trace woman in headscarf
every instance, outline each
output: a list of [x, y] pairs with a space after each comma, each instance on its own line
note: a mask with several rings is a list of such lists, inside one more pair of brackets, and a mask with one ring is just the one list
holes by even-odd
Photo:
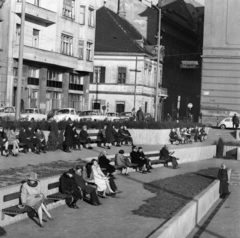
[[38, 180], [37, 175], [36, 173], [32, 172], [31, 172], [27, 182], [24, 183], [21, 190], [21, 197], [22, 205], [24, 206], [26, 205], [32, 207], [37, 213], [38, 214], [40, 227], [43, 227], [42, 216], [43, 211], [45, 212], [49, 220], [53, 220], [53, 219], [49, 212], [48, 212], [46, 207], [44, 203], [46, 199], [44, 195], [41, 191], [40, 181]]
[[228, 180], [228, 176], [227, 169], [225, 164], [222, 164], [221, 167], [218, 172], [218, 177], [220, 181], [220, 185], [219, 190], [220, 198], [221, 198], [225, 199], [224, 198], [229, 195], [228, 184], [229, 183]]
[[114, 176], [112, 175], [115, 171], [115, 167], [114, 166], [110, 164], [111, 160], [107, 158], [107, 151], [105, 151], [107, 150], [103, 151], [99, 154], [98, 159], [98, 163], [103, 172], [106, 176], [110, 176], [114, 178]]

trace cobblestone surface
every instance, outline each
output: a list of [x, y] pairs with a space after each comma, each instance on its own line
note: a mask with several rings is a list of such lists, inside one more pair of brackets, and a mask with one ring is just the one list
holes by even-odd
[[[123, 193], [119, 194], [117, 198], [102, 199], [103, 206], [98, 207], [94, 207], [82, 201], [78, 202], [80, 209], [76, 210], [71, 209], [66, 206], [62, 206], [51, 211], [55, 221], [49, 221], [45, 222], [45, 227], [41, 228], [31, 220], [27, 219], [6, 227], [5, 228], [10, 238], [41, 238], [45, 237], [71, 238], [79, 237], [84, 238], [121, 238], [119, 237], [140, 238], [149, 237], [149, 234], [159, 227], [165, 220], [142, 217], [132, 214], [132, 210], [138, 208], [148, 198], [155, 195], [143, 189], [143, 183], [161, 178], [170, 177], [175, 175], [199, 170], [210, 167], [219, 167], [223, 160], [219, 159], [213, 159], [205, 161], [183, 164], [180, 169], [174, 170], [170, 168], [162, 168], [156, 169], [150, 174], [145, 175], [135, 172], [128, 177], [118, 175], [116, 182], [119, 188]], [[239, 217], [238, 204], [238, 199], [240, 196], [237, 186], [235, 191], [231, 186], [232, 193], [216, 215], [220, 212], [222, 216], [216, 221], [212, 220], [216, 226], [211, 227], [207, 227], [212, 233], [221, 234], [221, 230], [226, 231], [226, 233], [234, 231], [235, 227], [239, 232], [239, 223], [237, 226], [237, 214]], [[236, 161], [224, 161], [228, 167], [236, 168], [237, 166], [240, 167], [240, 163]], [[203, 237], [225, 238], [232, 237], [237, 238], [240, 236], [200, 236]], [[232, 219], [231, 211], [235, 212]], [[225, 229], [220, 228], [224, 223]], [[235, 222], [231, 221], [235, 218]], [[223, 223], [218, 223], [218, 221]]]

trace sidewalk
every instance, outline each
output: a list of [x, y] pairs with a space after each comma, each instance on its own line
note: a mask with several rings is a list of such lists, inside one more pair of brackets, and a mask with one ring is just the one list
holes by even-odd
[[[10, 156], [8, 157], [0, 156], [0, 170], [18, 167], [23, 167], [29, 165], [27, 164], [36, 165], [42, 163], [44, 163], [61, 160], [68, 161], [74, 161], [80, 158], [84, 160], [86, 158], [93, 157], [97, 157], [101, 151], [106, 150], [109, 155], [115, 155], [121, 148], [127, 153], [131, 152], [131, 146], [125, 146], [119, 147], [113, 146], [110, 150], [100, 147], [95, 147], [91, 150], [83, 148], [82, 151], [72, 151], [72, 153], [66, 153], [60, 150], [52, 152], [48, 152], [45, 154], [41, 153], [39, 156], [31, 152], [27, 154], [22, 153], [17, 157]], [[208, 142], [204, 142], [202, 143], [198, 142], [196, 143], [180, 145], [169, 145], [170, 150], [176, 148], [183, 148], [188, 147], [203, 146], [207, 144], [212, 144]], [[136, 145], [143, 147], [144, 151], [157, 151], [161, 149], [164, 145]]]
[[[9, 226], [5, 227], [9, 238], [41, 238], [46, 237], [57, 238], [73, 238], [77, 237], [84, 238], [120, 238], [124, 237], [135, 238], [147, 238], [156, 229], [163, 224], [164, 220], [133, 215], [131, 211], [139, 207], [148, 198], [155, 195], [143, 188], [143, 183], [162, 178], [169, 177], [210, 167], [220, 167], [221, 163], [226, 163], [227, 167], [232, 168], [237, 171], [240, 171], [240, 163], [237, 161], [230, 161], [218, 159], [212, 159], [198, 162], [182, 164], [180, 169], [175, 170], [168, 168], [163, 168], [154, 169], [152, 173], [146, 175], [135, 172], [131, 173], [129, 177], [117, 175], [116, 185], [124, 192], [120, 194], [115, 198], [101, 199], [103, 206], [95, 207], [81, 201], [78, 202], [79, 210], [74, 210], [69, 208], [65, 205], [50, 211], [54, 218], [54, 222], [46, 220], [44, 228], [40, 228], [34, 221], [27, 219]], [[213, 218], [206, 230], [206, 235], [201, 237], [227, 238], [231, 237], [238, 238], [240, 233], [240, 229], [238, 220], [239, 212], [238, 200], [240, 199], [240, 194], [237, 187], [230, 186], [231, 194], [220, 209]]]

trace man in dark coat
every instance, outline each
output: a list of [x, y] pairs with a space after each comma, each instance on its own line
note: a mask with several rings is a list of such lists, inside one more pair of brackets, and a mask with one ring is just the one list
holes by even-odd
[[90, 137], [87, 131], [87, 127], [85, 124], [82, 128], [82, 130], [81, 130], [79, 135], [80, 137], [80, 142], [86, 144], [86, 146], [88, 149], [92, 149], [91, 142], [92, 142]]
[[19, 140], [21, 143], [25, 143], [26, 144], [26, 148], [29, 149], [31, 149], [32, 152], [35, 152], [35, 149], [33, 143], [29, 140], [28, 140], [26, 132], [26, 130], [23, 126], [23, 129], [22, 127], [19, 133]]
[[33, 145], [33, 147], [36, 147], [36, 150], [35, 149], [35, 148], [34, 148], [33, 152], [37, 153], [35, 154], [40, 154], [40, 146], [41, 146], [39, 141], [36, 136], [35, 132], [32, 127], [33, 126], [29, 125], [25, 132], [27, 138], [27, 142], [30, 143], [34, 144]]
[[147, 163], [144, 159], [143, 157], [142, 159], [137, 151], [137, 147], [135, 146], [132, 147], [132, 152], [130, 153], [131, 161], [132, 163], [137, 164], [137, 168], [138, 166], [141, 172], [142, 170], [142, 174], [143, 172], [144, 174], [148, 172], [146, 168], [147, 164]]
[[177, 169], [178, 167], [177, 158], [176, 158], [172, 156], [171, 155], [175, 152], [170, 153], [167, 146], [165, 144], [164, 146], [160, 151], [160, 160], [164, 160], [165, 161], [164, 164], [165, 167], [168, 167], [168, 162], [172, 162], [173, 168], [173, 169]]
[[140, 107], [138, 111], [137, 112], [137, 121], [144, 121], [144, 114], [141, 107]]
[[220, 192], [220, 198], [224, 198], [230, 194], [228, 188], [228, 176], [226, 166], [227, 165], [223, 164], [221, 165], [221, 169], [219, 169], [218, 173], [218, 177], [220, 181], [219, 194]]
[[233, 128], [236, 128], [237, 129], [239, 125], [239, 119], [237, 115], [235, 113], [234, 116], [232, 118]]
[[3, 126], [0, 125], [0, 141], [1, 151], [1, 155], [3, 155], [4, 147], [5, 149], [5, 154], [7, 158], [8, 155], [8, 139], [6, 133], [4, 131]]
[[79, 165], [77, 165], [75, 169], [70, 169], [67, 173], [72, 175], [77, 186], [83, 192], [83, 196], [87, 194], [90, 194], [90, 198], [91, 204], [95, 206], [102, 205], [99, 200], [96, 191], [96, 187], [94, 187], [86, 184], [88, 183], [83, 179], [82, 174], [82, 167]]
[[111, 149], [111, 146], [114, 141], [114, 132], [115, 134], [112, 123], [108, 123], [106, 129], [106, 144], [108, 147], [108, 149]]
[[70, 148], [73, 144], [73, 122], [71, 121], [69, 121], [69, 123], [66, 127], [64, 135], [65, 139], [64, 144], [64, 151], [68, 153], [71, 153]]

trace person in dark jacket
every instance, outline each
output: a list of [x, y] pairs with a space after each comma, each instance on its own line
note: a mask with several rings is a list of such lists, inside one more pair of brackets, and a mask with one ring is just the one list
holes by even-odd
[[140, 122], [144, 121], [144, 114], [141, 107], [140, 107], [138, 111], [137, 112], [137, 121], [141, 121]]
[[[4, 155], [3, 152], [5, 152], [5, 155], [7, 158], [9, 154], [8, 149], [8, 141], [7, 136], [2, 125], [0, 125], [0, 139], [1, 153], [2, 157]], [[4, 150], [5, 147], [5, 151]]]
[[88, 149], [92, 149], [91, 142], [92, 142], [90, 137], [89, 136], [88, 132], [87, 131], [87, 127], [85, 124], [82, 128], [81, 132], [80, 130], [80, 135], [79, 133], [81, 143], [82, 143], [86, 144], [86, 146]]
[[73, 142], [73, 123], [70, 119], [68, 126], [67, 124], [64, 135], [65, 138], [64, 143], [64, 151], [68, 153], [71, 153], [70, 148], [71, 146], [72, 148]]
[[76, 204], [79, 199], [82, 199], [82, 192], [80, 188], [77, 185], [74, 178], [73, 174], [68, 171], [63, 174], [60, 179], [60, 192], [62, 193], [71, 195], [73, 199], [72, 198], [72, 202], [70, 202], [69, 207], [75, 209], [79, 209], [79, 208]]
[[103, 151], [99, 154], [98, 159], [98, 163], [103, 172], [106, 176], [110, 176], [114, 178], [114, 176], [112, 175], [115, 171], [115, 167], [109, 163], [112, 161], [106, 157], [107, 153], [106, 151]]
[[72, 175], [76, 183], [76, 184], [80, 189], [83, 193], [83, 197], [87, 198], [86, 197], [86, 194], [89, 194], [90, 196], [90, 198], [91, 204], [95, 206], [102, 205], [99, 200], [97, 195], [96, 188], [92, 186], [88, 185], [87, 186], [87, 181], [84, 180], [82, 176], [82, 173], [83, 167], [79, 165], [78, 164], [74, 170], [74, 168], [69, 170], [68, 173]]
[[38, 140], [34, 131], [31, 125], [29, 125], [25, 132], [27, 137], [27, 141], [33, 144], [34, 148], [35, 147], [33, 151], [34, 152], [37, 154], [40, 154], [40, 145], [41, 147], [39, 140]]
[[[35, 149], [33, 143], [29, 140], [28, 140], [26, 132], [26, 130], [23, 126], [20, 130], [19, 135], [19, 141], [22, 143], [26, 144], [26, 150], [30, 149], [31, 149], [32, 152], [35, 152]], [[26, 152], [28, 151], [24, 151]]]
[[219, 191], [220, 197], [221, 198], [223, 199], [231, 193], [229, 193], [228, 184], [228, 176], [226, 166], [227, 165], [223, 164], [221, 165], [221, 169], [219, 169], [218, 173], [218, 177], [220, 181]]
[[106, 132], [106, 146], [109, 148], [107, 149], [111, 149], [111, 147], [114, 141], [114, 131], [113, 126], [111, 122], [110, 121], [107, 125], [105, 132]]
[[129, 131], [125, 131], [124, 127], [125, 126], [121, 125], [118, 131], [119, 136], [121, 137], [123, 141], [126, 141], [124, 142], [131, 144], [129, 145], [133, 145], [133, 141], [131, 135], [128, 134], [130, 134]]
[[44, 153], [46, 153], [46, 141], [45, 136], [43, 132], [40, 128], [37, 127], [35, 130], [35, 134], [37, 139], [39, 140], [40, 150]]
[[77, 146], [80, 151], [81, 149], [81, 145], [80, 136], [78, 132], [77, 131], [75, 126], [73, 126], [73, 149], [77, 149]]
[[149, 173], [151, 168], [152, 169], [153, 169], [151, 165], [151, 160], [147, 158], [143, 151], [143, 148], [142, 147], [138, 147], [138, 151], [137, 151], [139, 158], [145, 161], [146, 163], [146, 168]]
[[171, 162], [173, 166], [173, 169], [177, 169], [178, 168], [178, 164], [177, 159], [176, 157], [170, 156], [175, 152], [169, 152], [168, 148], [165, 144], [164, 146], [160, 151], [160, 158], [158, 159], [163, 160], [165, 161], [164, 166], [167, 167], [168, 167], [168, 162]]
[[147, 164], [145, 160], [141, 158], [140, 157], [137, 151], [137, 147], [135, 146], [132, 147], [132, 152], [130, 153], [131, 161], [132, 163], [137, 164], [140, 170], [141, 172], [142, 170], [142, 173], [145, 173], [143, 174], [147, 173], [146, 164]]
[[237, 129], [239, 125], [239, 119], [237, 115], [235, 113], [234, 116], [232, 118], [233, 128], [236, 128]]
[[113, 126], [112, 125], [113, 130], [112, 133], [113, 131], [114, 140], [117, 144], [116, 145], [117, 147], [121, 147], [121, 143], [124, 139], [117, 131], [115, 127]]

